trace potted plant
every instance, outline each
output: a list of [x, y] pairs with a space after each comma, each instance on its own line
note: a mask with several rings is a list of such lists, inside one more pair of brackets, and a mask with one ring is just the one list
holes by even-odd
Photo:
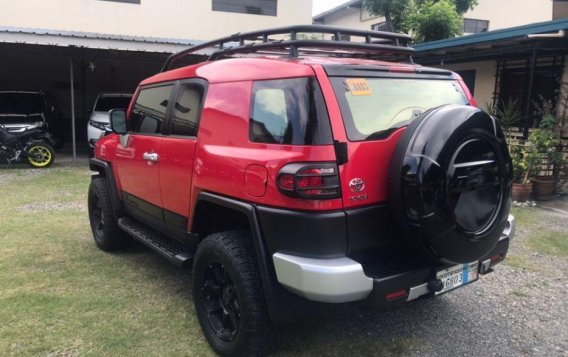
[[[552, 114], [547, 114], [543, 116], [538, 128], [534, 129], [530, 134], [528, 140], [537, 157], [535, 167], [540, 166], [545, 168], [544, 171], [548, 173], [552, 173], [555, 166], [561, 165], [563, 160], [562, 153], [557, 150], [560, 144], [560, 140], [556, 128], [556, 120]], [[546, 200], [552, 198], [555, 192], [555, 179], [551, 174], [546, 176], [539, 176], [530, 178], [533, 185], [533, 194], [535, 199], [542, 200]]]
[[508, 138], [510, 133], [511, 127], [516, 124], [519, 120], [518, 101], [517, 99], [510, 98], [506, 101], [501, 100], [497, 103], [490, 104], [486, 104], [486, 111], [493, 116], [494, 116], [499, 123], [506, 137]]
[[528, 201], [532, 192], [533, 184], [529, 178], [531, 172], [538, 162], [538, 156], [529, 144], [528, 146], [518, 145], [510, 145], [510, 152], [512, 160], [513, 170], [512, 200], [518, 202], [524, 202]]

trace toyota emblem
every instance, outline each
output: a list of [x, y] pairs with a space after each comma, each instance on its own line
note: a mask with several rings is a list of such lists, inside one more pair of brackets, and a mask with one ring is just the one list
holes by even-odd
[[349, 183], [349, 187], [352, 192], [357, 193], [358, 193], [364, 190], [365, 186], [365, 184], [363, 180], [359, 178], [353, 178]]

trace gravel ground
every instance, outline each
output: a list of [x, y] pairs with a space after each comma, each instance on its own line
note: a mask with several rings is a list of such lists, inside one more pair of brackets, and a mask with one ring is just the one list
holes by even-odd
[[[544, 255], [528, 248], [527, 238], [544, 229], [565, 232], [568, 240], [568, 212], [532, 208], [530, 216], [536, 215], [532, 226], [521, 225], [509, 251], [510, 261], [499, 265], [495, 272], [481, 277], [479, 281], [438, 298], [421, 300], [390, 310], [376, 310], [354, 306], [331, 307], [321, 316], [299, 329], [291, 327], [285, 336], [283, 350], [298, 350], [297, 344], [303, 342], [311, 334], [315, 333], [316, 339], [329, 340], [332, 347], [335, 339], [344, 339], [346, 334], [353, 336], [361, 344], [371, 344], [380, 341], [387, 345], [403, 341], [400, 349], [383, 353], [379, 351], [370, 352], [370, 355], [447, 356], [568, 356], [568, 277], [568, 257]], [[330, 348], [330, 355], [344, 355]], [[341, 343], [337, 348], [342, 349]]]

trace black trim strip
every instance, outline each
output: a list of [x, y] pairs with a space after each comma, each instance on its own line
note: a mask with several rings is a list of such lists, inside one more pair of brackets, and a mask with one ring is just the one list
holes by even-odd
[[409, 77], [423, 79], [429, 78], [436, 79], [455, 79], [455, 76], [453, 72], [447, 70], [427, 67], [415, 67], [415, 72], [390, 72], [391, 68], [387, 66], [373, 66], [369, 65], [365, 66], [356, 65], [339, 65], [323, 65], [324, 69], [329, 77], [369, 77], [396, 78], [398, 77], [405, 78]]

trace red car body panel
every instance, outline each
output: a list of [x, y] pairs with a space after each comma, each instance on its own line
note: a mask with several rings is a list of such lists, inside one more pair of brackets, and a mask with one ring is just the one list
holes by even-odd
[[160, 183], [162, 199], [162, 206], [164, 209], [185, 217], [189, 217], [189, 213], [191, 197], [191, 192], [194, 164], [194, 160], [196, 144], [197, 139], [187, 138], [171, 137], [165, 136], [162, 142], [159, 161], [160, 173]]
[[113, 161], [117, 171], [117, 176], [120, 180], [121, 184], [121, 189], [156, 206], [163, 206], [160, 184], [160, 163], [152, 163], [147, 161], [143, 158], [144, 153], [161, 153], [162, 136], [155, 136], [133, 134], [129, 136], [129, 143], [127, 147], [123, 147], [119, 142], [116, 148], [115, 156]]
[[[198, 136], [199, 140], [197, 145], [195, 163], [194, 191], [192, 197], [196, 198], [198, 192], [209, 191], [269, 206], [303, 210], [334, 210], [342, 208], [341, 199], [323, 200], [310, 200], [293, 198], [283, 195], [276, 187], [276, 178], [281, 167], [292, 162], [335, 162], [335, 153], [332, 145], [320, 146], [302, 146], [253, 143], [249, 141], [249, 106], [237, 105], [244, 102], [250, 103], [252, 81], [211, 84], [208, 89], [208, 93], [202, 114]], [[245, 170], [251, 165], [263, 166], [267, 171], [267, 184], [265, 194], [259, 197], [248, 194], [245, 188]]]
[[[320, 58], [287, 59], [263, 58], [241, 58], [202, 63], [158, 74], [143, 81], [140, 86], [191, 78], [203, 78], [209, 85], [199, 125], [198, 140], [183, 138], [134, 136], [135, 149], [121, 147], [114, 134], [100, 140], [97, 149], [97, 155], [103, 159], [113, 160], [118, 164], [117, 177], [119, 188], [170, 211], [189, 218], [199, 193], [207, 191], [262, 205], [297, 210], [331, 211], [370, 205], [388, 200], [388, 173], [390, 161], [379, 158], [391, 158], [404, 127], [398, 130], [385, 139], [361, 142], [350, 142], [347, 137], [339, 106], [329, 79], [323, 67], [324, 64], [369, 65], [389, 67], [394, 72], [413, 73], [419, 65], [355, 59]], [[252, 81], [314, 76], [318, 79], [326, 104], [334, 140], [347, 143], [349, 162], [339, 166], [342, 198], [319, 200], [289, 197], [279, 191], [276, 184], [278, 173], [283, 166], [292, 162], [336, 162], [336, 155], [333, 145], [308, 146], [255, 143], [248, 139]], [[160, 163], [150, 166], [140, 157], [145, 151], [156, 150], [160, 144]], [[362, 192], [352, 192], [349, 183], [358, 177], [366, 183]], [[475, 102], [461, 78], [457, 78], [472, 106]], [[254, 168], [252, 177], [247, 170], [252, 164]], [[264, 187], [253, 187], [249, 185], [264, 185]], [[132, 102], [127, 114], [132, 111]]]

